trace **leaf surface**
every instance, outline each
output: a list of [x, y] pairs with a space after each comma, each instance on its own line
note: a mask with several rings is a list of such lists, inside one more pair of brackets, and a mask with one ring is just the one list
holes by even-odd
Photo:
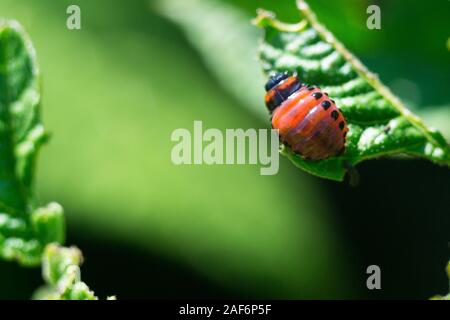
[[0, 256], [7, 260], [15, 260], [24, 265], [36, 265], [42, 262], [44, 278], [48, 284], [37, 291], [34, 297], [44, 299], [68, 299], [75, 300], [98, 299], [80, 279], [81, 252], [75, 247], [65, 248], [58, 245], [65, 241], [65, 225], [63, 208], [58, 203], [51, 203], [44, 207], [37, 207], [34, 189], [34, 178], [36, 162], [40, 147], [45, 142], [46, 134], [40, 118], [40, 94], [39, 73], [34, 49], [30, 40], [21, 27], [16, 21], [0, 20]]
[[[36, 62], [35, 51], [29, 39], [18, 23], [14, 21], [0, 20], [0, 255], [7, 259], [16, 260], [24, 264], [39, 264], [43, 241], [37, 237], [40, 233], [46, 233], [46, 222], [51, 220], [62, 229], [62, 209], [53, 205], [42, 209], [35, 215], [36, 206], [34, 197], [33, 180], [36, 160], [38, 152], [46, 137], [44, 129], [40, 119], [40, 97], [39, 70]], [[52, 241], [63, 241], [59, 232], [57, 237], [47, 237]], [[42, 229], [36, 233], [35, 227]]]
[[42, 250], [47, 243], [54, 242], [62, 243], [64, 239], [64, 216], [62, 207], [56, 203], [51, 203], [45, 207], [39, 208], [35, 199], [34, 184], [34, 178], [36, 162], [39, 151], [47, 136], [40, 118], [40, 100], [41, 96], [39, 74], [35, 51], [30, 40], [18, 23], [10, 20], [0, 20], [0, 256], [8, 260], [17, 260], [20, 264], [35, 265], [40, 263]]

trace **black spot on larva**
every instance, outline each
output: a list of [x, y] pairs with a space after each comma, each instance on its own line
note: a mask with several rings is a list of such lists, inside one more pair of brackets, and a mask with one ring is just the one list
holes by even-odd
[[331, 100], [334, 105], [335, 103], [335, 102], [332, 98]]
[[327, 92], [323, 93], [327, 96], [328, 96], [328, 93]]
[[326, 100], [321, 103], [321, 104], [325, 111], [326, 110], [331, 106], [331, 103], [327, 100]]
[[343, 130], [345, 126], [344, 120], [343, 122], [342, 120], [339, 124], [340, 131], [341, 130]]
[[322, 97], [322, 93], [318, 92], [316, 92], [311, 95], [315, 98], [316, 98], [316, 100], [320, 99]]
[[345, 131], [343, 134], [344, 140], [346, 136], [348, 131]]
[[338, 120], [336, 119], [340, 116], [339, 115], [338, 111], [334, 110], [331, 112], [331, 116], [334, 120]]
[[309, 86], [307, 89], [310, 91], [314, 90], [316, 88], [313, 86]]

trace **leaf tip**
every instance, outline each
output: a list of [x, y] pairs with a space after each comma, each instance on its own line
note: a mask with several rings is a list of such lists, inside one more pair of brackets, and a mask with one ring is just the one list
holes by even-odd
[[276, 14], [270, 11], [263, 9], [259, 8], [257, 11], [257, 17], [252, 20], [253, 24], [261, 28], [271, 27], [280, 31], [289, 32], [299, 32], [303, 30], [307, 25], [307, 21], [303, 20], [298, 23], [292, 24], [283, 22], [277, 19], [276, 18]]
[[303, 0], [297, 0], [296, 3], [297, 7], [300, 11], [309, 10], [309, 5]]
[[268, 21], [275, 19], [275, 15], [273, 12], [260, 8], [258, 8], [256, 12], [258, 14], [257, 15], [252, 21], [253, 24], [257, 26], [262, 28], [266, 26], [268, 23]]

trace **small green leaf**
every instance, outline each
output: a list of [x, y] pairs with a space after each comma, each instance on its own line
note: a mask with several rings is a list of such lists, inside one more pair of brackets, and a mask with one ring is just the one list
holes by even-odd
[[272, 13], [261, 10], [254, 22], [265, 31], [264, 39], [260, 47], [260, 57], [265, 74], [275, 71], [285, 71], [298, 72], [303, 82], [319, 86], [332, 98], [341, 109], [349, 125], [345, 152], [342, 156], [332, 157], [326, 160], [314, 161], [306, 160], [285, 147], [282, 151], [295, 165], [312, 174], [333, 180], [342, 181], [347, 169], [365, 160], [397, 154], [405, 154], [426, 158], [436, 163], [450, 165], [450, 147], [441, 134], [433, 128], [426, 127], [420, 119], [409, 111], [398, 98], [393, 95], [389, 89], [382, 84], [376, 75], [372, 73], [337, 40], [324, 26], [319, 23], [314, 14], [303, 0], [298, 0], [297, 3], [303, 19], [299, 24], [286, 24], [276, 20]]
[[23, 265], [36, 265], [40, 263], [42, 251], [46, 244], [52, 242], [64, 243], [64, 220], [62, 208], [54, 202], [45, 208], [37, 208], [37, 203], [35, 199], [34, 184], [35, 167], [39, 150], [47, 136], [40, 118], [40, 90], [39, 69], [37, 65], [35, 51], [29, 38], [19, 24], [14, 21], [0, 19], [0, 256], [8, 260], [16, 260]]
[[82, 262], [82, 255], [80, 250], [74, 246], [69, 248], [61, 247], [56, 244], [49, 244], [45, 249], [42, 262], [43, 266], [43, 277], [47, 285], [37, 290], [34, 295], [34, 299], [47, 300], [97, 300], [96, 296], [80, 278], [80, 266]]
[[42, 263], [43, 269], [43, 279], [51, 285], [56, 285], [58, 281], [62, 278], [67, 268], [71, 265], [79, 265], [82, 260], [82, 256], [80, 250], [74, 247], [70, 248], [61, 248], [56, 245], [50, 244], [46, 249], [44, 253], [44, 258]]
[[37, 237], [45, 244], [53, 242], [64, 243], [65, 237], [65, 227], [64, 212], [62, 207], [57, 203], [50, 203], [48, 206], [38, 209], [32, 213], [31, 218], [32, 224]]

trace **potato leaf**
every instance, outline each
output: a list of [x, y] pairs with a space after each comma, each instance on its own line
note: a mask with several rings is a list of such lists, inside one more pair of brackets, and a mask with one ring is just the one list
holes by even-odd
[[34, 174], [38, 151], [47, 137], [40, 119], [40, 96], [39, 73], [34, 49], [30, 40], [18, 23], [14, 21], [0, 20], [0, 258], [15, 260], [24, 265], [36, 265], [43, 262], [43, 275], [48, 285], [38, 291], [34, 297], [44, 299], [97, 299], [84, 282], [80, 280], [80, 265], [82, 261], [81, 253], [76, 247], [67, 248], [61, 247], [57, 244], [65, 241], [65, 225], [63, 208], [58, 203], [51, 203], [45, 207], [37, 208], [34, 189]]
[[35, 54], [32, 46], [16, 22], [0, 21], [0, 162], [0, 205], [5, 210], [14, 211], [20, 214], [26, 212], [28, 203], [32, 201], [32, 179], [35, 159], [40, 146], [45, 138], [43, 127], [39, 119], [39, 106], [40, 96], [38, 80], [38, 69], [35, 62]]
[[[37, 300], [98, 300], [93, 291], [81, 280], [80, 273], [80, 268], [83, 258], [81, 251], [75, 247], [62, 247], [55, 244], [49, 244], [45, 249], [43, 256], [43, 276], [47, 284], [35, 291], [33, 298]], [[107, 300], [115, 300], [114, 295]]]
[[274, 14], [260, 9], [254, 23], [264, 29], [264, 38], [260, 46], [260, 56], [264, 72], [268, 74], [274, 71], [287, 71], [296, 72], [300, 75], [303, 82], [318, 86], [336, 101], [336, 105], [341, 109], [349, 125], [345, 154], [324, 160], [316, 161], [306, 160], [285, 147], [281, 150], [295, 165], [312, 174], [333, 180], [342, 181], [347, 169], [365, 160], [397, 154], [404, 154], [426, 158], [436, 163], [450, 165], [450, 147], [441, 134], [434, 129], [426, 126], [416, 115], [412, 114], [390, 90], [354, 56], [322, 25], [318, 21], [315, 15], [303, 0], [296, 1], [303, 20], [297, 24], [286, 24], [275, 19]]
[[44, 208], [36, 208], [33, 179], [38, 151], [47, 137], [39, 115], [40, 97], [39, 72], [36, 62], [35, 52], [31, 42], [18, 23], [14, 21], [0, 20], [0, 256], [8, 260], [16, 260], [23, 264], [34, 265], [39, 263], [42, 250], [45, 244], [53, 241], [60, 242], [64, 241], [64, 221], [62, 208], [57, 204], [53, 203]]

